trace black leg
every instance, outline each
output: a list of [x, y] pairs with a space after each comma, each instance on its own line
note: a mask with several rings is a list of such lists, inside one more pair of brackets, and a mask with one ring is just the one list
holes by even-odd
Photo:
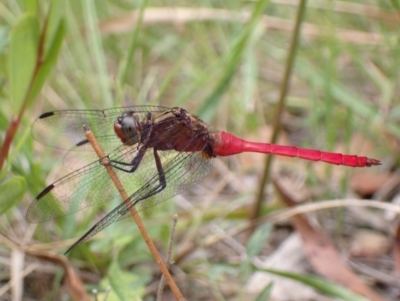
[[165, 188], [166, 186], [166, 180], [164, 172], [161, 161], [156, 149], [154, 147], [154, 156], [158, 173], [159, 177], [160, 185], [161, 185], [160, 187], [161, 189], [157, 192], [159, 192]]
[[[155, 187], [148, 192], [146, 193], [142, 196], [136, 199], [128, 205], [128, 200], [124, 200], [126, 201], [117, 208], [122, 207], [122, 208], [118, 210], [119, 215], [122, 216], [126, 214], [130, 209], [131, 208], [138, 204], [139, 202], [159, 193], [166, 188], [166, 180], [165, 175], [160, 158], [158, 154], [156, 149], [152, 149], [154, 150], [154, 156], [158, 173], [158, 176], [159, 184], [155, 185]], [[145, 185], [140, 188], [141, 189], [134, 194], [140, 194], [140, 190], [146, 190], [150, 187], [153, 186], [154, 180], [154, 176], [152, 179], [148, 181]]]
[[[109, 163], [112, 167], [125, 172], [131, 173], [135, 172], [144, 156], [147, 150], [147, 148], [142, 146], [135, 157], [130, 163], [122, 162], [115, 160], [110, 160], [110, 163]], [[131, 166], [129, 167], [131, 168], [127, 169], [119, 166]]]

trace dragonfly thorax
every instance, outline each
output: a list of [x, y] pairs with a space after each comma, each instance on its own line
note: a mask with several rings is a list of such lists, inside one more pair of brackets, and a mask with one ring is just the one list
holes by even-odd
[[140, 140], [141, 126], [139, 118], [134, 112], [130, 111], [118, 117], [114, 124], [114, 130], [116, 134], [121, 140], [124, 144], [131, 145], [139, 142]]

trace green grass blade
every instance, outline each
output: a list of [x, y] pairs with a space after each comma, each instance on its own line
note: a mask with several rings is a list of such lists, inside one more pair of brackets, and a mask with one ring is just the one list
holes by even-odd
[[255, 300], [256, 301], [267, 301], [271, 298], [270, 297], [273, 287], [273, 283], [271, 282], [262, 290]]
[[214, 91], [205, 99], [202, 106], [199, 110], [199, 115], [206, 120], [210, 120], [213, 115], [217, 112], [215, 108], [221, 97], [227, 90], [235, 74], [237, 68], [241, 63], [242, 54], [245, 53], [247, 42], [251, 41], [251, 37], [263, 13], [265, 8], [269, 2], [268, 0], [260, 0], [255, 6], [252, 14], [248, 22], [228, 52], [222, 60], [223, 64], [221, 68], [223, 72], [215, 87]]
[[369, 300], [335, 283], [329, 281], [321, 277], [316, 276], [307, 274], [300, 274], [282, 271], [271, 269], [259, 269], [272, 274], [277, 275], [297, 281], [312, 287], [325, 294], [328, 295], [348, 301], [366, 301]]
[[89, 0], [85, 1], [82, 1], [83, 10], [86, 23], [86, 27], [88, 31], [87, 35], [90, 45], [89, 49], [91, 53], [99, 80], [98, 88], [103, 92], [101, 93], [105, 107], [112, 107], [113, 103], [110, 91], [109, 78], [106, 66], [106, 61], [101, 37], [98, 28], [98, 20], [96, 12], [96, 8], [93, 0]]
[[272, 230], [272, 226], [269, 224], [265, 224], [265, 225], [258, 227], [254, 233], [253, 233], [248, 242], [246, 247], [247, 255], [249, 258], [251, 260], [260, 253], [265, 246], [266, 242], [270, 235]]
[[140, 8], [139, 15], [137, 22], [136, 22], [132, 37], [132, 41], [131, 42], [126, 56], [124, 59], [118, 75], [118, 79], [121, 86], [125, 83], [128, 70], [133, 68], [132, 62], [134, 51], [135, 51], [138, 40], [138, 38], [141, 27], [143, 16], [145, 9], [147, 6], [147, 0], [143, 0]]
[[54, 38], [50, 44], [49, 51], [43, 62], [40, 66], [36, 76], [33, 83], [31, 92], [29, 96], [28, 103], [34, 100], [41, 90], [46, 79], [49, 74], [55, 65], [57, 61], [66, 30], [65, 27], [65, 21], [61, 20], [57, 29], [54, 35]]

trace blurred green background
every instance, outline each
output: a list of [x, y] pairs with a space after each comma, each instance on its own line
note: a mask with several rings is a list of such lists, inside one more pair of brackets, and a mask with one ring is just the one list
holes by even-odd
[[[268, 142], [272, 131], [271, 125], [279, 97], [298, 2], [289, 0], [261, 1], [95, 1], [24, 1], [8, 0], [0, 4], [0, 137], [4, 139], [12, 117], [18, 116], [23, 108], [20, 123], [1, 173], [0, 197], [2, 204], [1, 233], [24, 245], [40, 243], [42, 249], [61, 253], [114, 204], [88, 210], [83, 216], [70, 216], [36, 226], [29, 224], [23, 219], [29, 204], [44, 187], [68, 172], [62, 166], [63, 152], [36, 143], [30, 136], [30, 124], [44, 111], [68, 109], [100, 109], [118, 106], [150, 104], [166, 106], [181, 106], [209, 123], [211, 129], [225, 130], [247, 139]], [[400, 131], [399, 82], [400, 71], [399, 30], [399, 6], [396, 1], [308, 1], [284, 112], [281, 119], [281, 143], [361, 155], [382, 159], [384, 164], [379, 170], [397, 170]], [[197, 248], [179, 264], [177, 282], [192, 300], [220, 300], [240, 298], [245, 283], [237, 254], [221, 256], [219, 250], [202, 246], [215, 225], [224, 229], [245, 223], [247, 217], [246, 208], [254, 201], [265, 156], [244, 155], [219, 161], [210, 177], [190, 192], [143, 213], [151, 235], [161, 250], [165, 252], [173, 213], [180, 212], [175, 249], [183, 248], [185, 241], [198, 240]], [[132, 221], [127, 220], [113, 225], [74, 251], [69, 258], [73, 266], [81, 270], [87, 289], [95, 287], [101, 290], [110, 284], [115, 293], [119, 288], [112, 282], [128, 272], [132, 296], [154, 295], [154, 290], [146, 286], [159, 277], [156, 267]], [[353, 169], [293, 159], [278, 159], [273, 169], [275, 176], [288, 175], [307, 186], [315, 200], [341, 197], [351, 192], [350, 179]], [[37, 299], [58, 296], [63, 272], [55, 269], [52, 273], [37, 271], [36, 277], [45, 279], [39, 286], [46, 287], [45, 293], [39, 289], [25, 286], [26, 295]], [[264, 213], [277, 210], [276, 198], [268, 184]], [[1, 257], [5, 260], [12, 255], [10, 244], [0, 240]], [[232, 280], [238, 287], [226, 293], [224, 287]], [[38, 53], [43, 60], [37, 64]], [[46, 28], [46, 36], [39, 38]]]

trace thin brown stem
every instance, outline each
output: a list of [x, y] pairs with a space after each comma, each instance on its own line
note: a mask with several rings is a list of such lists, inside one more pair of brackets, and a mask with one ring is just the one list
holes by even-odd
[[9, 128], [8, 128], [2, 145], [0, 151], [0, 170], [2, 169], [6, 158], [7, 158], [11, 144], [14, 139], [15, 135], [20, 123], [21, 123], [22, 117], [28, 105], [34, 82], [35, 82], [38, 73], [43, 63], [44, 50], [44, 46], [49, 16], [51, 10], [49, 10], [49, 13], [46, 18], [44, 24], [43, 29], [39, 41], [35, 67], [31, 77], [27, 92], [24, 97], [23, 102], [21, 107], [17, 118], [12, 117]]
[[[129, 210], [131, 215], [138, 227], [140, 232], [158, 265], [159, 265], [160, 269], [177, 300], [184, 300], [183, 296], [180, 291], [178, 287], [171, 276], [164, 262], [160, 256], [154, 244], [150, 238], [144, 225], [139, 215], [134, 207], [130, 207]], [[120, 194], [123, 200], [125, 200], [129, 197], [126, 192], [123, 186], [119, 180], [111, 165], [105, 163], [104, 165], [110, 177]], [[105, 155], [96, 140], [88, 125], [84, 125], [84, 129], [85, 135], [89, 142], [92, 146], [99, 158], [105, 158]]]
[[[175, 235], [175, 231], [178, 218], [178, 216], [179, 215], [175, 214], [173, 220], [171, 231], [168, 244], [168, 248], [166, 262], [167, 267], [168, 269], [171, 263], [172, 249], [172, 248]], [[164, 286], [165, 278], [163, 274], [160, 280], [159, 287], [157, 293], [157, 301], [161, 301]]]
[[[306, 0], [301, 0], [297, 12], [296, 21], [290, 45], [288, 57], [280, 92], [280, 95], [275, 114], [274, 113], [275, 118], [273, 124], [274, 129], [271, 140], [271, 142], [276, 144], [281, 125], [281, 118], [285, 104], [286, 96], [289, 88], [289, 84], [294, 63], [300, 32], [301, 25], [306, 5]], [[250, 223], [253, 225], [250, 229], [248, 235], [249, 237], [254, 230], [256, 225], [256, 221], [260, 214], [260, 210], [264, 195], [265, 184], [267, 183], [269, 179], [273, 156], [267, 156], [266, 159], [263, 175], [260, 181], [257, 196], [249, 216]]]

